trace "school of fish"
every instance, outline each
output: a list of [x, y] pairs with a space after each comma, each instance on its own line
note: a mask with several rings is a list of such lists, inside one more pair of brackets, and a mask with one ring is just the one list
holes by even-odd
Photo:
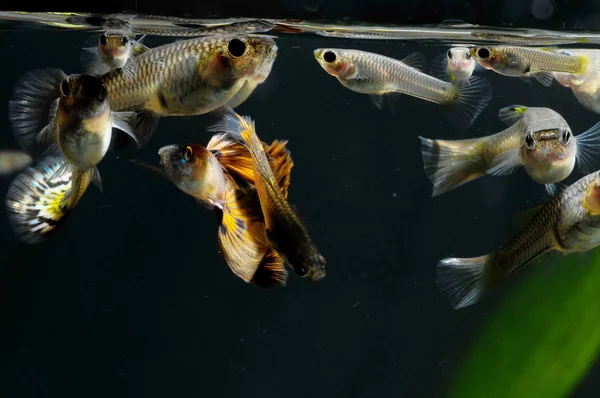
[[[122, 133], [139, 147], [145, 146], [156, 133], [161, 118], [214, 114], [219, 120], [205, 129], [214, 135], [205, 144], [190, 142], [167, 144], [158, 149], [159, 164], [131, 161], [161, 178], [217, 216], [216, 239], [221, 255], [232, 273], [243, 281], [264, 288], [287, 285], [289, 270], [301, 278], [316, 282], [325, 279], [327, 262], [317, 245], [319, 236], [311, 234], [288, 200], [293, 160], [286, 141], [263, 142], [258, 136], [269, 124], [238, 113], [234, 109], [252, 97], [254, 90], [268, 80], [278, 55], [277, 36], [259, 34], [273, 29], [272, 25], [252, 21], [226, 27], [199, 28], [193, 37], [151, 48], [124, 25], [116, 24], [85, 43], [80, 53], [84, 74], [69, 74], [52, 67], [25, 72], [15, 85], [9, 104], [9, 122], [19, 149], [0, 149], [0, 176], [15, 175], [5, 199], [7, 217], [18, 239], [29, 244], [44, 242], [62, 229], [92, 182], [102, 192], [101, 163]], [[432, 196], [441, 195], [482, 177], [508, 175], [522, 167], [534, 182], [543, 185], [551, 198], [530, 213], [521, 231], [503, 246], [478, 257], [441, 259], [437, 265], [436, 283], [455, 309], [472, 305], [516, 271], [553, 253], [585, 252], [600, 245], [600, 171], [594, 171], [594, 159], [600, 145], [600, 122], [584, 131], [573, 131], [567, 122], [572, 116], [532, 104], [520, 105], [516, 101], [498, 110], [498, 118], [505, 126], [480, 137], [446, 140], [419, 133], [424, 174], [432, 183]], [[525, 38], [483, 35], [483, 39], [510, 42], [485, 46], [456, 45], [439, 52], [427, 71], [425, 57], [419, 53], [407, 54], [401, 59], [350, 48], [313, 48], [313, 57], [320, 67], [351, 92], [366, 94], [378, 109], [388, 97], [402, 94], [429, 102], [447, 118], [448, 128], [467, 131], [490, 102], [493, 94], [491, 83], [480, 74], [491, 73], [528, 80], [533, 78], [548, 87], [555, 81], [571, 91], [579, 103], [600, 114], [600, 51], [531, 46]], [[588, 174], [569, 186], [561, 184], [576, 169]]]

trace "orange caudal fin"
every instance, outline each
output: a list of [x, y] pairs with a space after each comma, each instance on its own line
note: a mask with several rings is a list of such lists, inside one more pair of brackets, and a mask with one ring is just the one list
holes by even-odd
[[284, 268], [283, 259], [270, 247], [266, 234], [260, 206], [256, 197], [256, 190], [252, 187], [242, 188], [230, 180], [226, 197], [226, 205], [220, 216], [220, 221], [218, 229], [218, 243], [222, 254], [232, 272], [247, 283], [253, 283], [264, 288], [276, 286], [285, 286], [287, 278], [287, 272]]
[[[244, 145], [226, 133], [220, 133], [213, 136], [207, 147], [215, 156], [225, 171], [237, 178], [240, 178], [252, 184], [255, 183], [252, 159], [248, 150]], [[269, 160], [270, 165], [275, 175], [283, 194], [287, 197], [287, 191], [290, 184], [290, 177], [293, 164], [290, 152], [286, 146], [288, 141], [275, 140], [269, 145], [263, 142], [262, 144]]]

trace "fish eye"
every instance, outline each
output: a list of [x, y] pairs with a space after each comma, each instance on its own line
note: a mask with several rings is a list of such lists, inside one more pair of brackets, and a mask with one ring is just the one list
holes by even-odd
[[569, 130], [565, 130], [562, 135], [562, 139], [563, 143], [568, 143], [571, 137], [571, 134]]
[[126, 36], [123, 36], [122, 39], [122, 44], [123, 46], [128, 44], [129, 40]]
[[486, 48], [480, 48], [477, 50], [477, 54], [480, 58], [484, 59], [489, 57], [490, 55], [490, 51]]
[[70, 94], [70, 88], [67, 80], [64, 80], [60, 85], [60, 91], [62, 95], [66, 97], [67, 96]]
[[191, 161], [193, 157], [193, 152], [191, 146], [187, 146], [185, 149], [184, 153], [184, 157], [185, 161]]
[[527, 134], [525, 138], [525, 140], [526, 144], [529, 149], [533, 149], [534, 147], [534, 139], [532, 134]]
[[447, 55], [448, 59], [452, 60], [452, 51], [450, 49], [447, 51]]
[[107, 36], [104, 34], [103, 33], [100, 37], [100, 43], [102, 46], [106, 46], [107, 42]]
[[232, 39], [228, 44], [228, 49], [230, 54], [234, 57], [240, 57], [245, 54], [246, 49], [246, 45], [242, 40], [238, 39]]
[[331, 51], [328, 51], [324, 53], [323, 58], [325, 62], [330, 63], [335, 62], [336, 58], [337, 58], [335, 53]]

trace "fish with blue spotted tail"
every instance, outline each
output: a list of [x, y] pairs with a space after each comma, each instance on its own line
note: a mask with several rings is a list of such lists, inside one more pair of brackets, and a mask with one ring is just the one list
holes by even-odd
[[[57, 175], [68, 171], [72, 173], [72, 188], [68, 196], [69, 206], [74, 208], [85, 192], [91, 181], [102, 191], [101, 178], [97, 166], [104, 157], [110, 145], [113, 127], [128, 133], [137, 143], [145, 139], [134, 134], [129, 123], [134, 114], [127, 112], [113, 112], [109, 106], [106, 90], [98, 77], [87, 75], [66, 75], [55, 69], [42, 69], [28, 73], [16, 84], [14, 92], [9, 104], [9, 116], [16, 139], [25, 148], [34, 151], [36, 146], [42, 147], [45, 153], [51, 155], [61, 155], [67, 161], [56, 171]], [[40, 110], [31, 108], [36, 104], [41, 104]], [[43, 113], [49, 109], [49, 114]]]
[[256, 189], [263, 215], [266, 229], [266, 234], [272, 246], [298, 275], [314, 281], [319, 281], [326, 277], [326, 260], [320, 253], [304, 225], [299, 219], [289, 204], [285, 195], [279, 185], [280, 179], [275, 174], [266, 152], [256, 133], [253, 121], [248, 117], [243, 117], [234, 112], [230, 107], [223, 107], [220, 111], [222, 119], [207, 130], [215, 132], [224, 132], [239, 140], [247, 147], [251, 155]]
[[470, 258], [445, 258], [438, 263], [436, 281], [440, 289], [449, 299], [455, 309], [466, 307], [478, 302], [488, 293], [518, 270], [535, 263], [543, 262], [553, 253], [566, 255], [571, 253], [586, 252], [600, 245], [600, 172], [593, 172], [558, 192], [551, 200], [536, 210], [529, 212], [524, 228], [510, 241], [498, 249], [482, 256]]
[[417, 53], [410, 54], [402, 60], [398, 60], [377, 54], [358, 50], [331, 48], [321, 48], [314, 50], [314, 57], [324, 70], [329, 74], [337, 78], [341, 84], [352, 91], [369, 95], [374, 103], [381, 108], [383, 96], [395, 93], [407, 95], [438, 104], [441, 110], [452, 123], [463, 130], [471, 126], [477, 117], [485, 108], [491, 99], [492, 95], [492, 87], [487, 80], [476, 76], [466, 81], [458, 81], [451, 83], [426, 74], [422, 70], [425, 66], [423, 54]]
[[31, 244], [40, 243], [51, 237], [66, 221], [73, 207], [72, 202], [68, 200], [72, 185], [72, 175], [69, 170], [57, 176], [56, 172], [65, 164], [65, 159], [59, 156], [48, 156], [35, 166], [27, 169], [16, 177], [12, 182], [5, 197], [6, 213], [10, 224], [16, 236], [23, 242]]

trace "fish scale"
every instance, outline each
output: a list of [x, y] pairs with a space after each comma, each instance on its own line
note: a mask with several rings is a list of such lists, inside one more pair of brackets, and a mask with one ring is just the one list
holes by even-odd
[[560, 217], [560, 213], [563, 206], [563, 198], [560, 196], [555, 198], [538, 212], [524, 230], [506, 245], [501, 248], [492, 256], [496, 264], [501, 271], [507, 274], [512, 273], [525, 264], [539, 255], [551, 249], [561, 250], [562, 247], [556, 238], [555, 227]]
[[449, 298], [455, 309], [471, 305], [478, 301], [489, 291], [499, 284], [512, 273], [536, 260], [540, 260], [545, 253], [554, 252], [565, 254], [588, 251], [600, 245], [600, 172], [594, 172], [584, 177], [555, 195], [553, 199], [538, 209], [520, 233], [499, 249], [483, 256], [468, 258], [447, 258], [439, 261], [437, 271], [437, 283], [440, 288]]
[[[387, 92], [401, 91], [431, 102], [444, 103], [452, 100], [455, 92], [455, 88], [452, 84], [428, 75], [400, 61], [377, 54], [373, 54], [363, 55], [355, 54], [359, 69], [367, 70], [375, 68], [381, 71], [382, 75], [373, 79], [383, 84], [382, 91]], [[347, 52], [351, 54], [352, 50]]]
[[[127, 78], [122, 70], [116, 70], [104, 76], [103, 81], [108, 93], [109, 102], [113, 110], [124, 111], [146, 109], [162, 115], [195, 115], [212, 111], [224, 103], [238, 91], [247, 76], [252, 75], [254, 71], [264, 64], [265, 59], [274, 57], [277, 48], [274, 41], [270, 37], [229, 35], [206, 37], [175, 42], [151, 49], [136, 57], [137, 70], [133, 78]], [[238, 39], [244, 42], [248, 49], [234, 66], [232, 56], [227, 55], [231, 64], [220, 68], [217, 74], [205, 69], [216, 64], [218, 53], [225, 59], [229, 43], [232, 39]]]

